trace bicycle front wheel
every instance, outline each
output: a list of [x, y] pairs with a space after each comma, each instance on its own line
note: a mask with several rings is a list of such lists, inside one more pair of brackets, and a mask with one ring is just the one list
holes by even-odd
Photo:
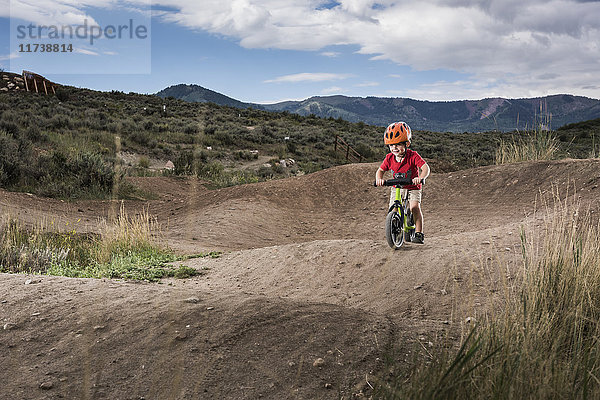
[[393, 210], [388, 213], [386, 220], [386, 239], [389, 246], [394, 249], [399, 249], [404, 242], [403, 222], [403, 218], [401, 214], [402, 210], [400, 212]]

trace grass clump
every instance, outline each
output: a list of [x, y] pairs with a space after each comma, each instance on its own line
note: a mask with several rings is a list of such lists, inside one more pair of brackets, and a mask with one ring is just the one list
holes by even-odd
[[[159, 231], [156, 220], [149, 216], [147, 210], [132, 217], [128, 216], [122, 206], [120, 212], [112, 222], [103, 221], [100, 234], [81, 234], [67, 224], [63, 230], [52, 230], [54, 224], [47, 225], [41, 224], [32, 228], [25, 227], [17, 221], [6, 217], [0, 227], [0, 272], [45, 274], [81, 278], [115, 278], [135, 280], [156, 281], [165, 277], [187, 278], [203, 273], [186, 266], [174, 267], [169, 264], [182, 259], [170, 249], [158, 245]], [[198, 254], [193, 257], [217, 257], [219, 253]]]
[[188, 278], [202, 274], [200, 273], [202, 272], [198, 270], [184, 265], [180, 265], [176, 270], [170, 271], [170, 276], [174, 277], [178, 279], [183, 279]]
[[495, 155], [495, 162], [497, 165], [525, 161], [552, 160], [556, 158], [560, 149], [560, 143], [555, 132], [550, 129], [551, 116], [546, 116], [540, 121], [539, 121], [534, 129], [530, 131], [526, 130], [523, 136], [512, 137], [510, 140], [501, 140]]
[[524, 161], [551, 160], [555, 159], [559, 149], [559, 143], [555, 134], [551, 131], [537, 129], [532, 132], [528, 132], [523, 136], [509, 140], [501, 140], [498, 148], [496, 152], [495, 161], [497, 165], [501, 164], [514, 163]]
[[558, 202], [553, 213], [547, 220], [543, 232], [521, 232], [523, 263], [518, 287], [507, 289], [508, 296], [504, 309], [482, 321], [464, 340], [459, 350], [448, 350], [442, 344], [437, 351], [429, 349], [405, 376], [399, 376], [378, 387], [378, 395], [382, 398], [456, 399], [509, 398], [597, 398], [600, 394], [600, 224], [588, 214], [582, 216], [576, 208]]

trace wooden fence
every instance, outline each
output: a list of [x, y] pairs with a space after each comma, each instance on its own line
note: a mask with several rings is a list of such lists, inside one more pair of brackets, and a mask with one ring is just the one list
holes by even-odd
[[355, 150], [343, 140], [340, 136], [336, 135], [335, 139], [334, 148], [335, 152], [339, 151], [345, 153], [345, 157], [347, 161], [358, 162], [359, 164], [362, 160], [362, 155]]
[[24, 80], [25, 86], [26, 91], [30, 92], [50, 94], [56, 94], [55, 88], [56, 84], [50, 81], [44, 77], [38, 74], [34, 73], [30, 71], [23, 70], [22, 75]]

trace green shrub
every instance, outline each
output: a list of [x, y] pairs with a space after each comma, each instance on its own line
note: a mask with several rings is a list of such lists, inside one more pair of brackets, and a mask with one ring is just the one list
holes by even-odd
[[143, 156], [139, 159], [138, 163], [138, 167], [141, 168], [145, 169], [149, 168], [150, 164], [148, 157]]
[[247, 150], [239, 150], [241, 151], [236, 151], [233, 153], [234, 157], [234, 159], [239, 160], [253, 160], [258, 158], [258, 153], [249, 151]]
[[235, 141], [232, 136], [229, 133], [225, 132], [219, 131], [214, 134], [214, 138], [218, 141], [223, 145], [225, 146], [229, 146], [234, 145]]
[[22, 184], [29, 188], [32, 192], [45, 196], [67, 198], [77, 198], [89, 196], [105, 198], [110, 196], [116, 181], [123, 177], [115, 175], [113, 164], [108, 162], [99, 154], [84, 152], [72, 152], [68, 154], [60, 151], [56, 151], [39, 156], [26, 178], [22, 179]]
[[4, 120], [0, 121], [0, 131], [4, 131], [4, 134], [12, 136], [16, 138], [19, 136], [20, 130], [19, 126], [14, 122], [7, 120]]
[[48, 122], [48, 128], [51, 129], [58, 130], [62, 130], [69, 129], [73, 127], [73, 124], [71, 118], [67, 116], [63, 115], [54, 115]]
[[58, 100], [62, 102], [66, 102], [70, 100], [70, 94], [68, 90], [63, 87], [58, 87], [60, 88], [56, 89], [56, 96]]
[[365, 159], [369, 159], [373, 158], [376, 154], [376, 153], [371, 147], [364, 143], [359, 143], [353, 148]]
[[183, 265], [180, 266], [180, 267], [173, 271], [169, 271], [169, 276], [172, 276], [178, 279], [184, 279], [203, 274], [202, 273], [202, 272], [193, 268]]
[[204, 128], [204, 133], [207, 135], [213, 135], [216, 131], [216, 127], [213, 125], [209, 125]]
[[137, 131], [132, 134], [129, 137], [132, 141], [142, 146], [146, 147], [149, 145], [152, 135], [145, 131]]
[[191, 123], [187, 125], [186, 125], [184, 129], [184, 133], [191, 135], [195, 134], [199, 131], [198, 126], [197, 124]]
[[190, 151], [185, 151], [179, 153], [178, 157], [173, 161], [174, 167], [174, 173], [177, 175], [190, 175], [196, 172], [194, 169], [195, 165], [193, 153]]
[[294, 143], [289, 141], [287, 142], [286, 143], [286, 148], [287, 152], [292, 153], [290, 154], [294, 154], [296, 153], [298, 149], [297, 150], [297, 145]]

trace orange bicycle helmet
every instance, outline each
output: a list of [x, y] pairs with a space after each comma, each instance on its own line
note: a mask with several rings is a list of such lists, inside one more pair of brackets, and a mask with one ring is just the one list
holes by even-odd
[[398, 143], [407, 142], [407, 147], [410, 145], [412, 133], [411, 132], [411, 128], [404, 122], [396, 122], [389, 125], [386, 129], [384, 136], [384, 141], [385, 145], [398, 144]]

